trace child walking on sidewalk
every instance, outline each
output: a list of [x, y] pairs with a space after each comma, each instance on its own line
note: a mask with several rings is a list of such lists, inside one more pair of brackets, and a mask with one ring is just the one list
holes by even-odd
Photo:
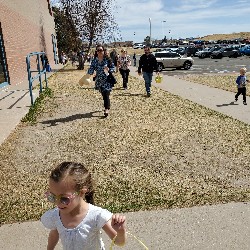
[[241, 68], [240, 71], [240, 75], [237, 77], [236, 82], [238, 90], [237, 94], [235, 96], [235, 101], [238, 101], [238, 98], [241, 93], [243, 96], [243, 104], [246, 105], [247, 105], [246, 100], [246, 86], [247, 82], [249, 82], [249, 80], [247, 80], [247, 78], [245, 74], [246, 74], [246, 68]]
[[93, 195], [94, 195], [92, 179], [90, 174], [86, 168], [80, 163], [68, 162], [63, 162], [51, 172], [49, 180], [49, 189], [46, 194], [48, 201], [54, 203], [57, 207], [46, 212], [41, 216], [41, 221], [45, 227], [51, 230], [49, 234], [47, 250], [53, 250], [58, 242], [60, 237], [64, 250], [78, 250], [82, 249], [89, 250], [104, 250], [104, 244], [101, 238], [100, 230], [103, 229], [109, 237], [117, 245], [121, 246], [125, 244], [126, 234], [125, 217], [118, 214], [112, 215], [112, 213], [105, 209], [93, 205], [94, 201]]

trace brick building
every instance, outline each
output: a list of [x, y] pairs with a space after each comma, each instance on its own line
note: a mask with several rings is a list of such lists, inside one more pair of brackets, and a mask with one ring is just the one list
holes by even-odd
[[[26, 57], [29, 53], [36, 52], [45, 51], [52, 69], [55, 64], [56, 56], [57, 53], [55, 37], [55, 25], [53, 15], [50, 4], [50, 0], [0, 0], [0, 87], [9, 84], [15, 85], [23, 81], [27, 81], [27, 74]], [[31, 60], [32, 70], [36, 65], [36, 59], [34, 55]]]

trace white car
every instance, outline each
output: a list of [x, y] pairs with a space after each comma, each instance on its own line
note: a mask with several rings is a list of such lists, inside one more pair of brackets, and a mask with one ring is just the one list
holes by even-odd
[[133, 47], [135, 49], [142, 49], [146, 46], [140, 43], [135, 43]]
[[165, 68], [175, 68], [179, 69], [183, 68], [186, 70], [190, 69], [192, 66], [194, 62], [193, 58], [192, 57], [188, 57], [182, 56], [179, 54], [175, 52], [167, 51], [159, 51], [161, 52], [157, 52], [153, 53], [156, 58], [157, 62], [157, 67], [158, 71], [162, 71]]

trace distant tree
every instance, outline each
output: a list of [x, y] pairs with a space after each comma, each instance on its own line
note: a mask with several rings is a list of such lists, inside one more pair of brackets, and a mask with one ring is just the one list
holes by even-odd
[[115, 21], [113, 13], [115, 0], [86, 0], [88, 1], [80, 0], [60, 0], [61, 7], [67, 17], [69, 17], [69, 20], [72, 20], [72, 24], [76, 29], [82, 42], [87, 43], [87, 48], [85, 48], [85, 54], [84, 63], [89, 52], [94, 43], [101, 43], [110, 42], [114, 39], [115, 35], [120, 39], [120, 34], [118, 26]]
[[144, 41], [146, 44], [147, 45], [151, 44], [150, 43], [150, 36], [147, 36], [144, 40]]
[[167, 41], [167, 39], [165, 35], [162, 41], [162, 43], [166, 43]]
[[77, 51], [81, 46], [81, 41], [79, 38], [79, 33], [70, 15], [67, 10], [65, 11], [57, 7], [53, 7], [55, 26], [57, 38], [57, 44], [59, 52], [64, 51], [67, 53], [72, 50]]

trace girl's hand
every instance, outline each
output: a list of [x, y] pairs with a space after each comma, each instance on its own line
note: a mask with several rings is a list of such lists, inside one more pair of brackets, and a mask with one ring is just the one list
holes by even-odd
[[118, 233], [120, 232], [124, 232], [126, 229], [126, 217], [118, 214], [114, 214], [112, 217], [111, 221], [111, 225], [114, 230]]

